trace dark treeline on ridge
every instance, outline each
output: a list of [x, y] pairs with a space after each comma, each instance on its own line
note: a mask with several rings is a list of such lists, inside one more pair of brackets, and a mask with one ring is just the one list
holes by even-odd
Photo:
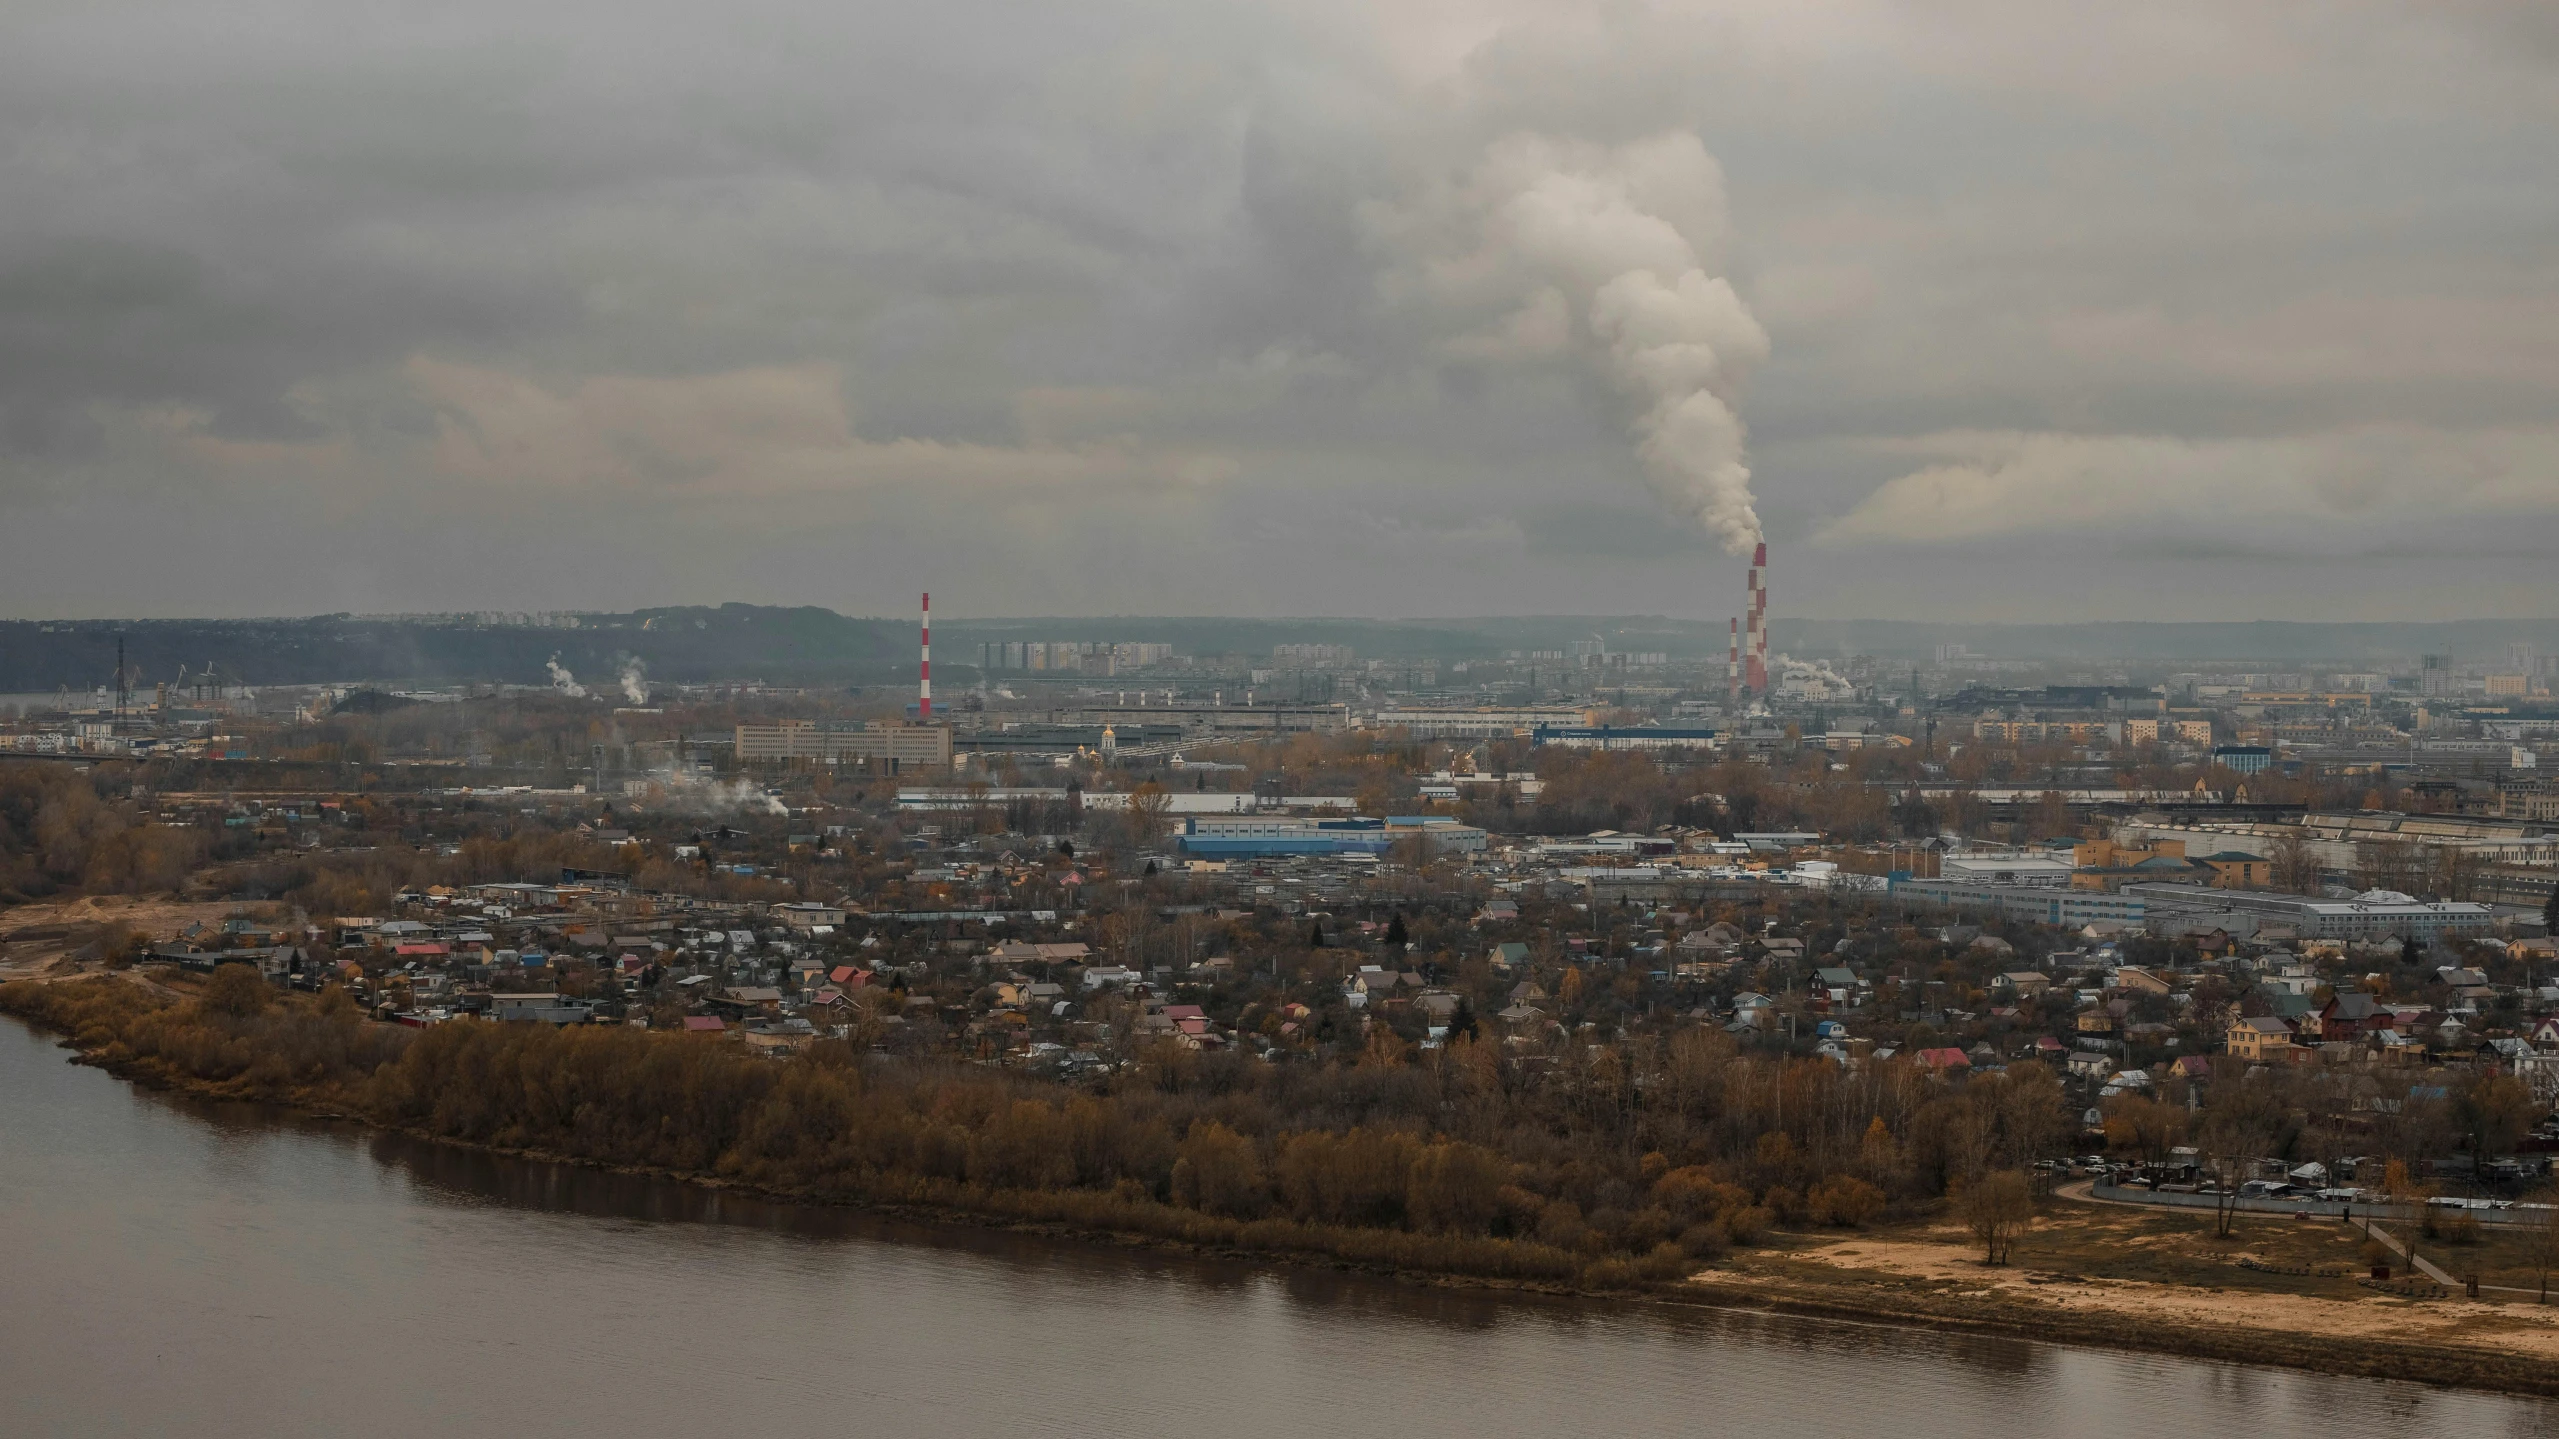
[[551, 617], [552, 623], [496, 623], [442, 616], [50, 621], [0, 621], [0, 692], [87, 691], [112, 684], [120, 638], [137, 690], [147, 695], [160, 683], [202, 682], [208, 673], [227, 686], [317, 684], [369, 680], [411, 683], [547, 683], [550, 658], [591, 682], [609, 683], [623, 662], [637, 660], [654, 680], [688, 683], [750, 677], [780, 679], [865, 675], [913, 659], [913, 630], [904, 624], [845, 617], [821, 608], [732, 604]]
[[[591, 682], [637, 659], [652, 679], [686, 684], [753, 678], [781, 681], [884, 679], [912, 669], [915, 636], [911, 620], [845, 616], [825, 608], [728, 604], [543, 616], [315, 616], [287, 618], [0, 621], [0, 692], [88, 691], [111, 684], [120, 637], [139, 688], [212, 674], [227, 684], [546, 682], [550, 657]], [[2559, 621], [2489, 620], [2435, 623], [2127, 622], [2056, 624], [1977, 624], [1889, 620], [1779, 619], [1770, 622], [1773, 645], [1809, 657], [1868, 653], [1901, 662], [1953, 641], [1991, 658], [2076, 662], [2383, 661], [2426, 653], [2493, 654], [2519, 643], [2559, 648]], [[1454, 620], [1138, 616], [962, 619], [954, 616], [937, 625], [949, 674], [975, 674], [978, 645], [987, 641], [1148, 639], [1193, 655], [1261, 656], [1290, 641], [1346, 644], [1364, 655], [1444, 660], [1484, 659], [1515, 650], [1560, 647], [1595, 635], [1614, 649], [1661, 649], [1682, 660], [1715, 659], [1727, 644], [1724, 623], [1647, 616], [1512, 616]]]

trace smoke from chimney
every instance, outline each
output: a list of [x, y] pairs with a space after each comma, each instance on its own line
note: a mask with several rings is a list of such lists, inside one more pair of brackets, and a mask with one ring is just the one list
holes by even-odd
[[1407, 205], [1370, 207], [1362, 216], [1380, 241], [1402, 252], [1403, 263], [1385, 277], [1390, 294], [1411, 291], [1449, 308], [1467, 329], [1441, 346], [1449, 357], [1472, 364], [1529, 362], [1577, 357], [1596, 366], [1637, 408], [1631, 421], [1646, 480], [1666, 508], [1718, 538], [1729, 553], [1742, 554], [1761, 538], [1741, 422], [1733, 407], [1741, 381], [1767, 355], [1769, 339], [1713, 259], [1728, 230], [1721, 168], [1694, 135], [1674, 131], [1615, 148], [1518, 135], [1490, 146], [1470, 174], [1438, 184]]

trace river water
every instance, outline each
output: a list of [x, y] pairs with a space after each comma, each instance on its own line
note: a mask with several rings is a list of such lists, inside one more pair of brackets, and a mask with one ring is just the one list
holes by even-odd
[[2005, 1340], [1653, 1306], [1500, 1300], [1319, 1273], [1274, 1271], [915, 1226], [720, 1195], [688, 1186], [475, 1154], [266, 1110], [157, 1096], [65, 1060], [49, 1038], [0, 1020], [0, 1434], [29, 1435], [1258, 1435], [1763, 1434], [1948, 1439], [2198, 1433], [2292, 1436], [2526, 1435], [2559, 1427], [2559, 1409], [2533, 1402]]

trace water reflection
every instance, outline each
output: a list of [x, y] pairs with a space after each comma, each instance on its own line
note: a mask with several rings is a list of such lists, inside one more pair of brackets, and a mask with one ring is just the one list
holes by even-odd
[[662, 1180], [459, 1150], [334, 1122], [141, 1092], [80, 1068], [13, 1024], [0, 1024], [0, 1210], [10, 1226], [9, 1304], [0, 1304], [0, 1430], [11, 1434], [546, 1433], [1180, 1434], [1651, 1433], [1731, 1432], [2062, 1439], [2141, 1427], [2340, 1439], [2417, 1433], [2538, 1434], [2555, 1412], [2539, 1404], [1994, 1338], [1652, 1304], [1600, 1304], [1402, 1284], [1321, 1268], [1267, 1267], [787, 1204]]
[[[1814, 1324], [1781, 1316], [1644, 1302], [1602, 1304], [1550, 1295], [1505, 1293], [1404, 1282], [1319, 1266], [1265, 1265], [957, 1224], [914, 1222], [847, 1208], [776, 1202], [748, 1194], [640, 1175], [495, 1154], [351, 1126], [374, 1162], [401, 1174], [421, 1201], [462, 1205], [490, 1204], [646, 1224], [730, 1226], [815, 1241], [859, 1241], [963, 1253], [1000, 1261], [1039, 1283], [1174, 1283], [1205, 1296], [1250, 1296], [1272, 1290], [1290, 1306], [1329, 1311], [1348, 1321], [1414, 1323], [1445, 1329], [1486, 1331], [1536, 1315], [1560, 1333], [1573, 1335], [1638, 1321], [1669, 1335], [1744, 1341], [1824, 1356], [1908, 1347], [1989, 1374], [2029, 1372], [2044, 1347], [2026, 1341], [1959, 1331], [1937, 1334], [1897, 1327]], [[254, 1113], [224, 1116], [233, 1125], [274, 1119]]]

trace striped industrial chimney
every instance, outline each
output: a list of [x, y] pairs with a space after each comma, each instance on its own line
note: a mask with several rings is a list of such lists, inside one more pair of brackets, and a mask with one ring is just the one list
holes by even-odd
[[1728, 702], [1738, 700], [1741, 679], [1740, 662], [1741, 653], [1740, 620], [1736, 617], [1730, 621], [1730, 646], [1728, 655], [1727, 676]]
[[1767, 562], [1767, 547], [1764, 540], [1757, 544], [1749, 572], [1748, 643], [1744, 684], [1754, 693], [1766, 694], [1769, 683], [1767, 668], [1767, 593], [1765, 573]]
[[922, 592], [919, 710], [919, 719], [926, 722], [931, 719], [932, 696], [930, 678], [930, 592]]

